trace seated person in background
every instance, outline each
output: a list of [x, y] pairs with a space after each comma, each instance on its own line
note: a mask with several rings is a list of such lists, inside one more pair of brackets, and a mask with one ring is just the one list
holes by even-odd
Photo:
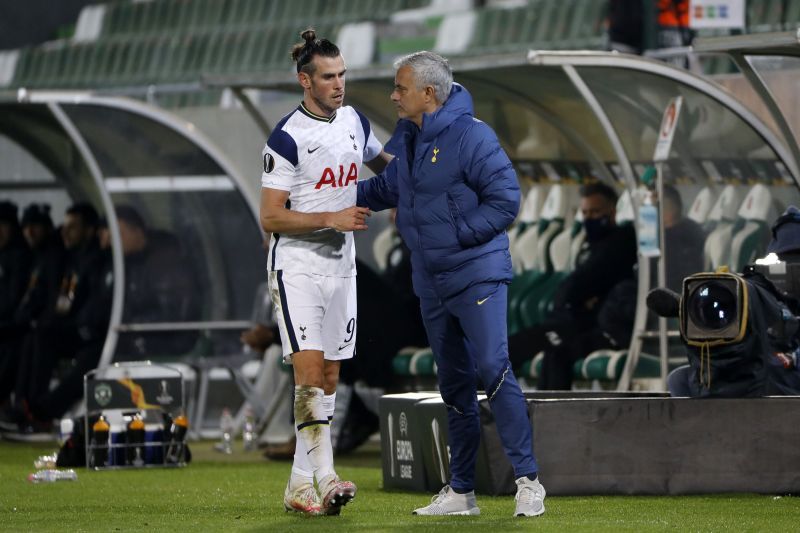
[[669, 185], [664, 185], [663, 217], [665, 233], [666, 283], [668, 288], [675, 291], [681, 291], [683, 279], [688, 276], [703, 270], [704, 264], [704, 247], [706, 235], [701, 226], [694, 221], [683, 216], [683, 206], [679, 192], [673, 187]]
[[17, 322], [28, 324], [39, 316], [49, 301], [53, 299], [58, 292], [64, 266], [65, 254], [64, 244], [60, 231], [55, 230], [50, 215], [50, 206], [46, 204], [30, 204], [24, 211], [22, 219], [22, 232], [31, 250], [33, 258], [31, 271], [22, 301], [15, 314]]
[[[618, 226], [615, 221], [617, 194], [610, 186], [599, 182], [582, 186], [580, 193], [580, 207], [583, 213], [586, 238], [578, 254], [575, 270], [562, 281], [555, 294], [553, 310], [543, 323], [517, 333], [509, 338], [509, 358], [515, 370], [539, 352], [544, 350], [544, 358], [537, 386], [538, 390], [570, 390], [572, 382], [572, 368], [575, 361], [596, 349], [612, 346], [610, 339], [615, 335], [619, 338], [613, 342], [626, 341], [623, 334], [606, 335], [598, 327], [598, 313], [611, 290], [623, 281], [633, 279], [633, 268], [637, 261], [637, 241], [633, 225]], [[616, 290], [628, 300], [632, 291], [629, 283]], [[633, 287], [633, 308], [635, 309], [635, 281]]]
[[[14, 407], [9, 414], [11, 419], [17, 422], [23, 432], [50, 432], [53, 418], [66, 411], [72, 405], [65, 400], [75, 401], [82, 396], [82, 377], [85, 372], [97, 366], [107, 334], [113, 281], [107, 277], [103, 267], [103, 258], [97, 240], [98, 213], [89, 203], [77, 203], [67, 209], [62, 234], [66, 254], [64, 270], [55, 300], [49, 302], [27, 337], [20, 362], [15, 391]], [[49, 383], [61, 359], [71, 359], [71, 367], [61, 381], [65, 395], [44, 406], [42, 401], [50, 396]]]
[[63, 417], [75, 402], [83, 398], [83, 376], [97, 367], [105, 339], [113, 294], [113, 284], [114, 280], [113, 263], [106, 219], [98, 220], [97, 237], [99, 249], [98, 256], [92, 268], [94, 272], [90, 288], [91, 296], [82, 313], [84, 317], [83, 321], [89, 324], [94, 324], [93, 329], [98, 332], [89, 343], [87, 349], [79, 350], [75, 355], [67, 371], [62, 375], [54, 388], [31, 400], [30, 408], [35, 420], [47, 421]]
[[[262, 356], [262, 367], [253, 387], [263, 395], [261, 399], [265, 404], [271, 402], [275, 394], [282, 394], [286, 392], [279, 387], [279, 372], [278, 365], [282, 364], [282, 352], [276, 351], [269, 358], [267, 351], [273, 344], [280, 345], [281, 340], [279, 330], [272, 317], [272, 303], [268, 290], [262, 290], [258, 296], [264, 300], [257, 304], [258, 308], [254, 314], [252, 327], [242, 332], [240, 336], [240, 340], [245, 349]], [[276, 442], [268, 440], [268, 434], [272, 426], [271, 422], [264, 430], [259, 440], [259, 446], [264, 448], [263, 456], [269, 459], [293, 459], [296, 442], [294, 432], [287, 440]], [[289, 426], [293, 427], [292, 409], [289, 409]], [[293, 404], [294, 397], [287, 399]], [[290, 391], [294, 391], [294, 382]], [[294, 374], [288, 373], [292, 379]]]
[[0, 201], [0, 328], [4, 329], [12, 320], [14, 313], [24, 294], [31, 263], [31, 255], [23, 237], [17, 215], [18, 209], [16, 205], [8, 201]]
[[19, 338], [19, 334], [15, 325], [14, 314], [24, 294], [28, 279], [31, 261], [30, 253], [24, 241], [17, 216], [17, 206], [10, 201], [1, 201], [0, 206], [0, 404], [6, 400], [14, 383], [14, 378], [18, 357], [17, 353]]
[[258, 323], [249, 329], [243, 332], [240, 337], [241, 343], [257, 353], [262, 353], [274, 343], [280, 342], [279, 334], [277, 334], [277, 326], [271, 326]]
[[22, 341], [50, 301], [54, 301], [59, 288], [63, 267], [64, 248], [60, 234], [54, 230], [52, 221], [49, 214], [50, 206], [45, 204], [31, 204], [24, 210], [21, 223], [22, 233], [30, 249], [32, 257], [31, 266], [27, 279], [16, 287], [25, 291], [9, 322], [4, 320], [3, 332], [0, 342], [0, 403], [7, 400], [15, 385]]
[[[778, 395], [800, 395], [800, 370], [798, 358], [800, 354], [800, 331], [794, 332], [789, 341], [790, 347], [778, 346], [767, 324], [757, 316], [750, 316], [744, 339], [740, 343], [708, 348], [708, 361], [705, 373], [709, 383], [704, 383], [703, 371], [698, 372], [698, 360], [694, 351], [688, 350], [689, 360], [695, 362], [674, 369], [668, 376], [667, 386], [671, 396], [716, 396], [720, 397]], [[776, 254], [781, 261], [788, 263], [800, 263], [800, 209], [791, 205], [772, 226], [772, 239], [766, 251]], [[764, 275], [751, 272], [747, 266], [743, 276], [752, 283], [763, 288], [768, 296], [752, 295], [750, 306], [763, 304], [768, 300], [779, 303], [796, 317], [800, 317], [800, 294], [781, 293]], [[653, 290], [648, 296], [648, 306], [663, 316], [677, 316], [681, 305], [681, 295], [659, 288]], [[765, 366], [762, 361], [766, 362], [766, 373], [759, 372]], [[750, 310], [750, 314], [767, 315]], [[672, 305], [665, 305], [669, 299], [673, 300]], [[784, 323], [789, 323], [784, 315]]]
[[[118, 221], [125, 263], [125, 296], [122, 323], [133, 324], [167, 322], [172, 323], [199, 319], [196, 297], [196, 285], [178, 238], [167, 232], [147, 228], [143, 218], [136, 209], [128, 205], [117, 205], [115, 210]], [[198, 337], [195, 331], [173, 332], [128, 332], [120, 335], [115, 360], [137, 360], [148, 359], [154, 356], [172, 356], [181, 355], [192, 349]]]

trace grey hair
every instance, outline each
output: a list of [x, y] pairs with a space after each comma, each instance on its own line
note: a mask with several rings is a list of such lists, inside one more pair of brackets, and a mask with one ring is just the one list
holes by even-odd
[[417, 89], [421, 89], [429, 85], [433, 87], [435, 91], [437, 101], [442, 104], [446, 101], [450, 94], [452, 88], [453, 80], [452, 71], [447, 59], [437, 54], [427, 51], [421, 51], [398, 58], [394, 63], [395, 71], [407, 65], [414, 73]]

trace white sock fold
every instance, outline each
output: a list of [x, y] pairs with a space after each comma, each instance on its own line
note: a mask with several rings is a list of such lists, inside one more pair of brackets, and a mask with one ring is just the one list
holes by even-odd
[[336, 392], [331, 393], [333, 394], [323, 396], [323, 406], [326, 414], [330, 422], [333, 418], [335, 409], [336, 396]]

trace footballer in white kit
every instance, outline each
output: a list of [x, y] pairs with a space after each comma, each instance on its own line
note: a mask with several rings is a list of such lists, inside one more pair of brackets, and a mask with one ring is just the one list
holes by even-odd
[[[268, 260], [270, 293], [276, 310], [285, 361], [290, 362], [291, 354], [304, 350], [322, 350], [325, 359], [336, 360], [351, 358], [354, 352], [356, 329], [356, 272], [353, 233], [328, 228], [304, 233], [288, 235], [273, 233], [270, 240]], [[382, 146], [373, 133], [367, 118], [350, 106], [342, 106], [330, 117], [318, 116], [301, 104], [278, 123], [269, 138], [263, 151], [262, 187], [290, 192], [286, 208], [303, 213], [341, 210], [356, 205], [357, 184], [362, 162], [374, 160], [382, 152]]]

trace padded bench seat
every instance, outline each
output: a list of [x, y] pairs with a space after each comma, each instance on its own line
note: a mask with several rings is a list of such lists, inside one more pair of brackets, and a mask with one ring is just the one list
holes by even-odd
[[[591, 353], [585, 358], [577, 360], [573, 367], [573, 379], [580, 380], [617, 381], [621, 375], [627, 359], [628, 350], [598, 350]], [[660, 359], [656, 356], [644, 353], [640, 354], [634, 378], [655, 378], [660, 377]], [[543, 352], [541, 352], [532, 359], [524, 363], [516, 376], [535, 380], [541, 371]]]

